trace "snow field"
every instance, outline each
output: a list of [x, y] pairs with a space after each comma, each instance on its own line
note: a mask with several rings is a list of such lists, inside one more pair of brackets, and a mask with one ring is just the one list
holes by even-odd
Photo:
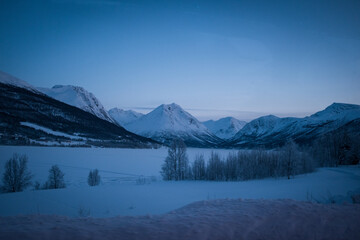
[[[33, 191], [29, 189], [21, 193], [0, 194], [0, 216], [10, 216], [28, 214], [54, 214], [75, 217], [81, 216], [108, 217], [121, 215], [126, 216], [132, 216], [150, 214], [163, 214], [196, 201], [230, 198], [257, 199], [290, 199], [319, 202], [351, 202], [350, 195], [360, 189], [360, 166], [336, 168], [323, 168], [311, 174], [297, 176], [290, 180], [284, 178], [256, 180], [241, 182], [219, 182], [197, 181], [167, 182], [161, 181], [159, 172], [164, 159], [167, 154], [167, 149], [113, 149], [91, 148], [62, 148], [40, 147], [16, 147], [2, 146], [0, 158], [0, 174], [2, 175], [4, 163], [11, 157], [13, 153], [26, 154], [29, 158], [29, 170], [35, 175], [33, 180], [43, 183], [47, 180], [48, 170], [53, 164], [57, 164], [64, 173], [67, 186], [65, 189]], [[94, 187], [88, 187], [87, 178], [90, 169], [99, 168], [101, 179], [101, 185]], [[212, 149], [188, 149], [189, 157], [192, 161], [197, 153], [204, 153], [206, 160], [211, 153]], [[230, 150], [215, 150], [225, 157]]]

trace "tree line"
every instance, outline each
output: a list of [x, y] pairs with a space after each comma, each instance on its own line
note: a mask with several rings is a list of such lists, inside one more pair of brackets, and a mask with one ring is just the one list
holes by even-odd
[[161, 174], [164, 180], [197, 180], [220, 181], [238, 181], [271, 177], [281, 177], [285, 176], [289, 179], [298, 174], [313, 172], [318, 163], [314, 160], [312, 152], [307, 149], [301, 149], [294, 141], [290, 140], [281, 148], [274, 150], [256, 149], [258, 150], [245, 150], [229, 153], [224, 159], [215, 151], [211, 153], [210, 157], [206, 160], [202, 154], [196, 156], [191, 164], [186, 153], [186, 145], [180, 140], [175, 140], [170, 146], [168, 150], [168, 154], [161, 168]]
[[[4, 170], [5, 170], [2, 177], [2, 184], [0, 188], [2, 192], [20, 192], [33, 185], [35, 190], [46, 189], [54, 189], [65, 188], [66, 186], [64, 179], [64, 173], [60, 169], [58, 165], [53, 165], [49, 170], [48, 180], [42, 185], [37, 181], [34, 183], [31, 181], [34, 175], [29, 171], [27, 165], [28, 161], [28, 157], [25, 155], [21, 155], [15, 154], [5, 163]], [[96, 168], [95, 170], [90, 170], [87, 181], [89, 186], [95, 186], [100, 184], [100, 177], [99, 172]]]
[[318, 166], [323, 167], [336, 167], [342, 165], [355, 165], [359, 163], [360, 159], [360, 134], [356, 131], [350, 133], [346, 131], [334, 131], [336, 132], [331, 132], [324, 135], [315, 140], [310, 149], [312, 155], [317, 161]]
[[300, 146], [292, 140], [288, 140], [283, 147], [271, 150], [262, 149], [250, 150], [241, 150], [237, 152], [229, 153], [226, 158], [221, 158], [218, 153], [212, 152], [209, 159], [205, 159], [203, 155], [197, 155], [190, 165], [186, 151], [186, 145], [180, 140], [173, 141], [168, 150], [168, 154], [161, 169], [161, 174], [164, 180], [199, 180], [222, 181], [235, 181], [264, 178], [269, 177], [280, 177], [285, 176], [290, 179], [294, 175], [312, 172], [316, 167], [336, 167], [342, 165], [354, 165], [360, 163], [360, 135], [357, 131], [351, 132], [341, 130], [337, 130], [318, 137], [308, 145], [304, 144]]

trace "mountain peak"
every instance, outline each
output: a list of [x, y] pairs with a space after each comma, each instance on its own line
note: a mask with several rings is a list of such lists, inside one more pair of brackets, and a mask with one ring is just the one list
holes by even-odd
[[201, 146], [208, 145], [220, 140], [214, 135], [201, 123], [198, 120], [175, 103], [163, 104], [156, 108], [154, 110], [135, 121], [127, 125], [126, 128], [140, 135], [147, 136], [162, 142], [168, 142], [175, 138], [182, 138], [187, 144]]
[[82, 87], [70, 85], [56, 85], [49, 89], [47, 88], [38, 88], [40, 91], [49, 96], [60, 101], [79, 108], [92, 114], [100, 118], [108, 121], [113, 122], [112, 118], [109, 115], [100, 102], [95, 96], [95, 95], [89, 92]]
[[349, 110], [358, 109], [360, 108], [360, 105], [351, 104], [343, 103], [337, 103], [335, 102], [333, 103], [324, 110], [326, 111], [327, 109], [327, 111], [331, 110], [332, 111], [339, 111], [337, 112]]
[[158, 107], [158, 109], [164, 109], [162, 110], [170, 111], [183, 110], [179, 105], [175, 103], [170, 103], [172, 104], [163, 104]]
[[335, 102], [323, 110], [316, 113], [310, 116], [310, 117], [314, 117], [318, 118], [320, 117], [331, 118], [336, 116], [340, 114], [341, 115], [345, 114], [345, 115], [353, 113], [356, 113], [360, 111], [360, 105], [343, 103], [335, 103]]

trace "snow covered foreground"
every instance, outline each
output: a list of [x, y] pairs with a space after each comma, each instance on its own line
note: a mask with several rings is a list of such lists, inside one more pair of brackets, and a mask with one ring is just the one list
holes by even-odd
[[131, 217], [95, 218], [73, 218], [45, 215], [37, 215], [0, 218], [0, 239], [128, 239], [190, 239], [194, 240], [201, 239], [317, 239], [360, 239], [360, 205], [326, 205], [290, 200], [232, 200], [221, 200], [199, 201], [174, 211], [161, 215], [151, 215]]
[[[34, 175], [33, 180], [43, 183], [47, 180], [48, 171], [52, 165], [57, 164], [65, 174], [65, 182], [67, 186], [65, 189], [32, 191], [32, 186], [23, 192], [6, 194], [0, 194], [0, 216], [8, 216], [42, 214], [52, 214], [72, 217], [87, 216], [95, 217], [136, 216], [150, 214], [163, 214], [196, 201], [231, 198], [229, 199], [289, 199], [327, 203], [334, 201], [338, 203], [351, 202], [351, 193], [360, 191], [360, 166], [354, 166], [334, 168], [323, 168], [312, 174], [301, 175], [289, 180], [285, 178], [256, 180], [237, 182], [186, 181], [176, 182], [169, 182], [161, 181], [160, 173], [161, 165], [167, 155], [167, 149], [119, 149], [85, 148], [26, 147], [20, 147], [0, 146], [0, 175], [2, 176], [4, 163], [15, 153], [25, 154], [29, 157], [28, 168]], [[101, 182], [99, 186], [93, 187], [88, 186], [87, 179], [90, 169], [98, 169], [101, 176]], [[211, 153], [212, 149], [200, 149], [188, 148], [189, 158], [192, 162], [196, 154], [204, 153], [206, 160]], [[218, 150], [221, 156], [225, 157], [230, 150]]]
[[[55, 190], [40, 190], [34, 191], [30, 188], [23, 192], [4, 194], [0, 194], [0, 239], [227, 239], [360, 239], [360, 209], [359, 205], [350, 204], [352, 194], [360, 192], [360, 166], [354, 166], [334, 168], [323, 168], [314, 173], [298, 176], [289, 180], [285, 178], [256, 180], [240, 182], [224, 182], [194, 181], [166, 182], [160, 180], [159, 171], [167, 153], [166, 149], [113, 149], [91, 148], [16, 147], [0, 146], [0, 175], [2, 175], [4, 163], [15, 153], [25, 154], [29, 157], [28, 168], [34, 175], [34, 180], [42, 183], [47, 180], [48, 168], [57, 163], [64, 173], [67, 188]], [[98, 168], [102, 179], [99, 186], [89, 187], [86, 182], [89, 169]], [[212, 149], [198, 149], [188, 148], [188, 154], [191, 162], [198, 153], [204, 153], [206, 160], [211, 153]], [[224, 158], [230, 150], [215, 150]], [[331, 205], [329, 201], [340, 203]], [[313, 202], [321, 202], [326, 204], [317, 204]]]

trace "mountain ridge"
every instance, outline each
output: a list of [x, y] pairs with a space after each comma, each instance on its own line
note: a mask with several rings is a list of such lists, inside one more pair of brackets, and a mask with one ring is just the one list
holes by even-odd
[[44, 94], [38, 91], [30, 91], [27, 86], [24, 87], [17, 84], [5, 83], [0, 79], [0, 144], [11, 145], [76, 146], [122, 147], [141, 148], [157, 147], [158, 143], [148, 138], [142, 137], [128, 131], [121, 127], [78, 108], [59, 101]]
[[309, 143], [321, 135], [333, 131], [335, 131], [350, 122], [360, 118], [360, 105], [341, 103], [334, 103], [324, 109], [304, 118], [297, 118], [291, 117], [281, 118], [271, 115], [258, 118], [253, 120], [244, 126], [230, 141], [230, 145], [247, 148], [259, 146], [274, 147], [283, 145], [285, 141], [292, 139], [301, 143]]

